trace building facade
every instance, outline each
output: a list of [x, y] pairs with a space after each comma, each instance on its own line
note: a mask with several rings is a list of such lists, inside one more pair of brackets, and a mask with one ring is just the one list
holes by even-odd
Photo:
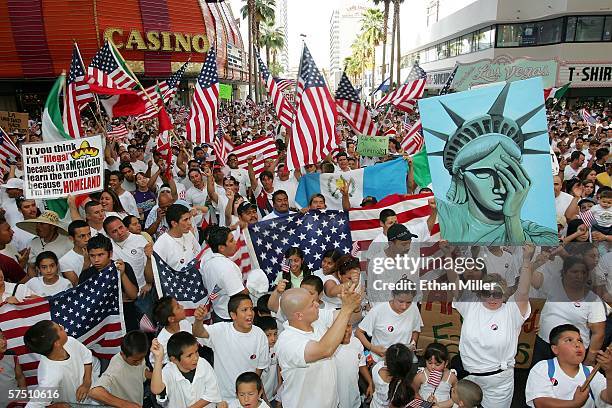
[[[402, 39], [407, 38], [402, 54], [402, 78], [406, 78], [415, 60], [428, 74], [427, 88], [430, 93], [435, 92], [443, 86], [455, 66], [459, 67], [453, 85], [454, 90], [462, 90], [488, 83], [542, 76], [546, 87], [560, 86], [570, 82], [569, 97], [612, 97], [612, 3], [608, 0], [552, 0], [542, 1], [520, 0], [464, 0], [460, 8], [455, 4], [440, 0], [425, 0], [417, 7], [407, 8], [403, 6], [402, 15], [411, 14], [413, 19], [420, 19], [411, 32], [402, 32]], [[450, 14], [445, 6], [450, 4], [455, 8]]]
[[276, 0], [276, 5], [275, 22], [276, 26], [280, 28], [283, 32], [285, 40], [284, 46], [279, 55], [279, 61], [285, 73], [289, 72], [289, 55], [288, 48], [289, 50], [288, 42], [289, 38], [288, 33], [288, 0]]

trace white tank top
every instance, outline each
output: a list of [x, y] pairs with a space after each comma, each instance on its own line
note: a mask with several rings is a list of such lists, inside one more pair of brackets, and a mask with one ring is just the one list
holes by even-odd
[[419, 395], [426, 401], [433, 393], [438, 402], [443, 402], [451, 399], [451, 385], [449, 381], [452, 374], [456, 375], [456, 370], [450, 370], [448, 374], [445, 375], [437, 388], [435, 388], [430, 384], [427, 383], [429, 376], [429, 371], [425, 368], [419, 368], [419, 373], [422, 372], [425, 377], [425, 381], [421, 385], [419, 391]]

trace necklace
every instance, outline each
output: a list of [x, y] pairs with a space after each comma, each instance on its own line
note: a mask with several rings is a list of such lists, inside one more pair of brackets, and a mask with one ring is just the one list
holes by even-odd
[[184, 235], [182, 235], [180, 239], [176, 238], [169, 234], [173, 239], [176, 242], [182, 247], [182, 251], [184, 252], [186, 251], [186, 247]]

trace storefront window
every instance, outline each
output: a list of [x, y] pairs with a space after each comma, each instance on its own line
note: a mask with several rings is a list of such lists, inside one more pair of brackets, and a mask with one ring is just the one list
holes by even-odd
[[492, 47], [493, 37], [494, 36], [492, 27], [488, 27], [479, 31], [476, 35], [477, 45], [477, 49], [478, 51], [490, 48]]
[[461, 37], [461, 49], [460, 54], [466, 54], [472, 52], [473, 48], [472, 46], [473, 42], [473, 34], [468, 34], [468, 35]]
[[601, 41], [603, 29], [604, 22], [605, 16], [582, 16], [577, 18], [576, 31], [575, 41]]
[[538, 27], [539, 31], [538, 36], [538, 45], [551, 44], [561, 42], [562, 31], [563, 27], [563, 18], [553, 20], [545, 21], [538, 23]]
[[462, 45], [460, 37], [456, 39], [450, 41], [449, 46], [449, 56], [452, 57], [459, 55], [461, 52]]
[[443, 59], [448, 57], [449, 55], [449, 51], [448, 42], [444, 42], [442, 43], [437, 45], [437, 59]]
[[520, 45], [521, 37], [521, 26], [517, 24], [507, 24], [505, 25], [499, 25], [497, 33], [497, 47], [501, 48], [506, 47], [514, 47]]
[[603, 36], [603, 40], [606, 41], [610, 41], [612, 38], [612, 16], [607, 16], [605, 22]]

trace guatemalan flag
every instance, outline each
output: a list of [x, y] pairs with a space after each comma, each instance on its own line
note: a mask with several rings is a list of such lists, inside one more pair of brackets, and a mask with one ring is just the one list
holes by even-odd
[[391, 194], [407, 194], [406, 179], [408, 167], [406, 162], [402, 157], [394, 160], [355, 170], [345, 172], [305, 174], [301, 177], [296, 194], [296, 202], [303, 207], [307, 207], [310, 197], [314, 194], [320, 193], [326, 198], [327, 209], [342, 210], [342, 197], [340, 189], [343, 183], [348, 183], [351, 207], [359, 207], [364, 197], [372, 196], [379, 200]]

